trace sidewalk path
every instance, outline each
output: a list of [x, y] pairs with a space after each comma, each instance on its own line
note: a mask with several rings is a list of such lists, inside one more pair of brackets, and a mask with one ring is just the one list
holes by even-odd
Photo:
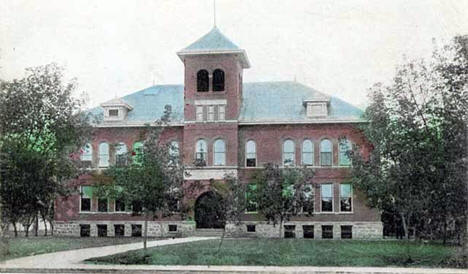
[[[378, 274], [403, 273], [414, 273], [419, 274], [425, 273], [434, 274], [438, 273], [459, 274], [468, 274], [468, 269], [435, 269], [413, 268], [402, 268], [352, 267], [286, 267], [264, 266], [169, 266], [147, 265], [95, 265], [83, 263], [83, 260], [95, 257], [105, 256], [142, 248], [142, 242], [137, 243], [64, 251], [19, 258], [0, 262], [0, 272], [57, 273], [166, 273], [273, 273], [305, 273], [336, 274], [355, 273]], [[217, 237], [191, 237], [187, 238], [183, 238], [152, 241], [148, 242], [148, 247], [160, 246], [212, 239]]]

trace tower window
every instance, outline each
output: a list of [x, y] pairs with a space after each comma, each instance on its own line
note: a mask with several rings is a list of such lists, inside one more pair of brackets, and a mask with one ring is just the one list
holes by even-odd
[[209, 88], [209, 80], [208, 71], [205, 70], [201, 70], [197, 72], [197, 91], [200, 92], [207, 92]]
[[224, 91], [224, 84], [225, 80], [224, 71], [220, 69], [216, 69], [213, 73], [213, 91]]

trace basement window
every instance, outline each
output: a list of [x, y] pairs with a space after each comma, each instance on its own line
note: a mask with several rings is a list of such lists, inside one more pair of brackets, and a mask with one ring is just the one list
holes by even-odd
[[295, 238], [295, 225], [285, 225], [284, 228], [284, 238]]
[[88, 224], [80, 224], [80, 237], [90, 237], [90, 225]]
[[97, 225], [98, 235], [98, 237], [107, 237], [107, 225]]
[[312, 225], [303, 225], [303, 238], [308, 238], [313, 239], [314, 237], [314, 226]]
[[123, 237], [125, 233], [125, 226], [122, 224], [117, 224], [119, 225], [114, 225], [114, 231], [115, 237]]
[[131, 236], [134, 237], [142, 237], [142, 225], [132, 224], [131, 227], [132, 231]]
[[352, 239], [352, 226], [350, 225], [344, 225], [342, 226], [341, 227], [341, 238], [344, 239]]
[[322, 239], [333, 239], [333, 226], [331, 225], [323, 225], [322, 228]]
[[246, 226], [247, 228], [247, 232], [256, 232], [256, 225], [251, 224]]
[[177, 225], [173, 224], [171, 224], [168, 226], [169, 232], [177, 232]]

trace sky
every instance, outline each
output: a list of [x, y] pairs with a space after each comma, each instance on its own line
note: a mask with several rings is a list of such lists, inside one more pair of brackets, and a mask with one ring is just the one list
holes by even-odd
[[[377, 82], [390, 82], [397, 66], [407, 59], [428, 58], [434, 46], [433, 39], [439, 44], [446, 43], [456, 35], [468, 34], [468, 0], [389, 0], [216, 0], [216, 26], [240, 48], [246, 49], [252, 67], [244, 71], [244, 82], [269, 81], [297, 81], [361, 107], [367, 104], [368, 88]], [[106, 101], [129, 94], [156, 84], [183, 84], [183, 64], [175, 54], [211, 30], [214, 23], [214, 0], [140, 0], [136, 1], [78, 0], [74, 1], [52, 0], [0, 0], [0, 79], [7, 80], [24, 77], [24, 68], [42, 65], [54, 62], [64, 67], [67, 79], [76, 78], [79, 85], [75, 94], [88, 93], [90, 107]]]

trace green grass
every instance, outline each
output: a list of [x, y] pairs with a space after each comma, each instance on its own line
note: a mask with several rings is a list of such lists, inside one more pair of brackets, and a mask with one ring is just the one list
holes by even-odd
[[8, 253], [2, 245], [0, 247], [4, 249], [0, 253], [0, 261], [20, 257], [40, 254], [66, 250], [76, 249], [90, 247], [94, 247], [129, 243], [133, 242], [142, 241], [142, 238], [100, 238], [92, 237], [94, 238], [62, 237], [20, 237], [16, 238], [8, 238]]
[[212, 240], [150, 248], [146, 253], [142, 250], [132, 251], [111, 256], [89, 259], [87, 262], [101, 264], [143, 264], [166, 265], [254, 265], [277, 266], [394, 266], [417, 267], [444, 267], [455, 252], [455, 247], [445, 246], [437, 244], [428, 244], [422, 245], [417, 243], [400, 241], [379, 241], [337, 240], [281, 239], [230, 239], [224, 241], [221, 251], [217, 253], [219, 240]]

